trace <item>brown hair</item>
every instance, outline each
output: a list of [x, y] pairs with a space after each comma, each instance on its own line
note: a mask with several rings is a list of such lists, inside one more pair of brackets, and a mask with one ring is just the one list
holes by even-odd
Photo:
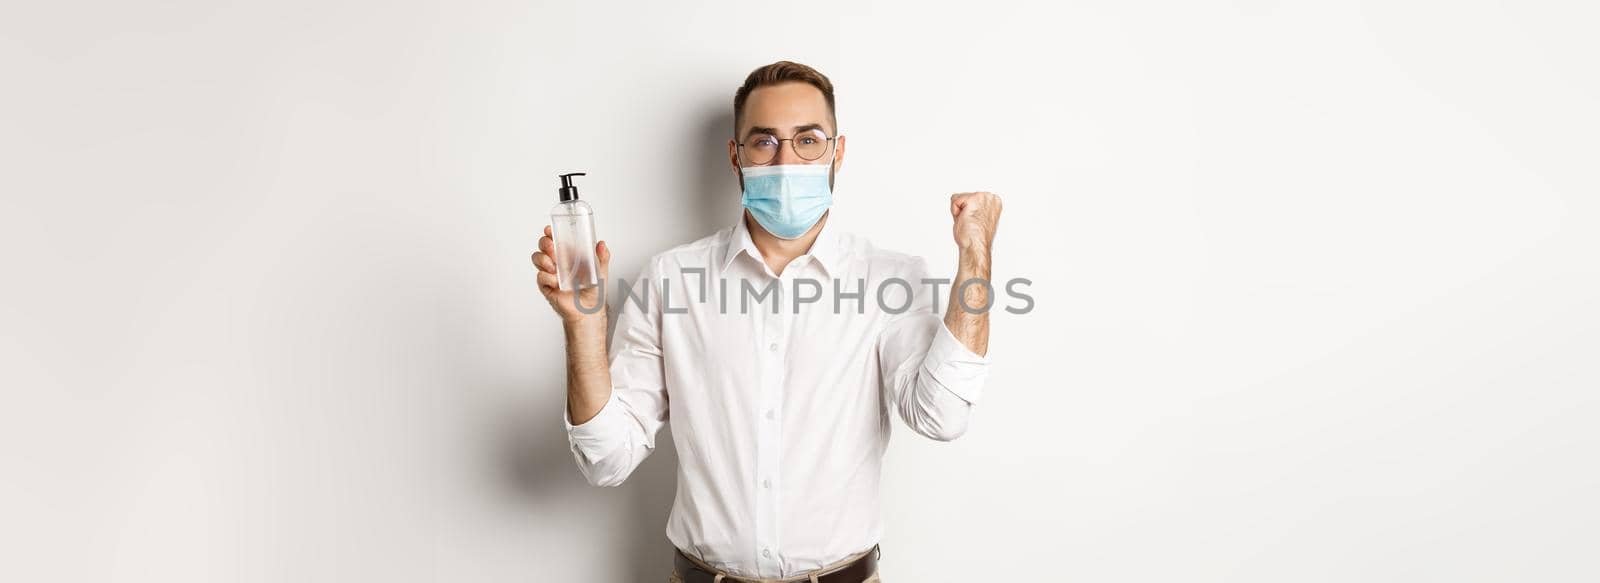
[[758, 68], [751, 72], [736, 92], [734, 98], [735, 124], [733, 130], [736, 135], [742, 122], [743, 108], [751, 92], [756, 88], [790, 82], [801, 82], [809, 84], [820, 90], [824, 97], [830, 114], [830, 120], [836, 131], [837, 125], [833, 84], [826, 76], [809, 66], [789, 61], [779, 61]]

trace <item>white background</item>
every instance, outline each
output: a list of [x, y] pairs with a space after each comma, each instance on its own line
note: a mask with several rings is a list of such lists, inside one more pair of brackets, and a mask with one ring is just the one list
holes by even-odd
[[676, 472], [669, 441], [620, 489], [587, 487], [571, 460], [560, 423], [564, 379], [560, 328], [536, 289], [528, 256], [556, 198], [557, 172], [578, 170], [619, 275], [634, 275], [650, 255], [728, 224], [738, 212], [736, 185], [724, 162], [733, 90], [751, 68], [784, 57], [811, 63], [835, 79], [848, 149], [834, 219], [884, 246], [926, 256], [937, 272], [954, 266], [946, 196], [986, 188], [1006, 197], [994, 275], [1032, 278], [1035, 312], [995, 317], [992, 380], [973, 430], [951, 445], [927, 441], [898, 426], [887, 464], [884, 573], [890, 583], [961, 581], [1543, 581], [1600, 579], [1593, 553], [1600, 544], [1600, 230], [1600, 47], [1594, 5], [1581, 2], [1120, 2], [1039, 10], [1003, 3], [206, 2], [7, 2], [0, 23], [0, 579], [16, 581], [665, 581], [670, 554], [662, 532]]

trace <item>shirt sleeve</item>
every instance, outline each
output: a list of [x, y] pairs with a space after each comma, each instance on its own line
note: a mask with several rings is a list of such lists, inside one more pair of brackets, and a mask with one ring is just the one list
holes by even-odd
[[[635, 301], [625, 292], [611, 344], [609, 369], [613, 387], [609, 399], [595, 416], [579, 425], [573, 425], [569, 413], [562, 413], [570, 445], [580, 471], [591, 484], [602, 486], [619, 486], [655, 448], [655, 437], [668, 420], [668, 395], [665, 385], [660, 336], [661, 329], [659, 291], [653, 269], [647, 266], [632, 286], [645, 288], [643, 302]], [[644, 290], [634, 290], [635, 296]]]
[[[972, 352], [947, 329], [935, 307], [935, 293], [951, 291], [949, 285], [935, 286], [921, 282], [927, 275], [926, 261], [916, 258], [903, 275], [911, 287], [909, 309], [889, 320], [877, 341], [885, 401], [897, 410], [901, 418], [913, 431], [935, 440], [948, 441], [961, 436], [968, 428], [974, 405], [981, 396], [990, 366], [989, 358]], [[897, 304], [885, 299], [885, 305], [894, 306], [906, 303], [902, 297]]]

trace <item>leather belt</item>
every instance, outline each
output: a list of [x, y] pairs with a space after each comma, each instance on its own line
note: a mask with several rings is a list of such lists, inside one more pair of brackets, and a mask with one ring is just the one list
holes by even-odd
[[[853, 562], [823, 574], [818, 574], [814, 580], [818, 583], [861, 583], [876, 573], [878, 560], [881, 552], [877, 546]], [[685, 583], [740, 583], [748, 581], [761, 581], [757, 579], [748, 579], [725, 574], [721, 580], [717, 582], [717, 574], [707, 570], [688, 557], [680, 550], [675, 549], [674, 558], [675, 570]], [[782, 579], [782, 581], [810, 582], [810, 577]]]

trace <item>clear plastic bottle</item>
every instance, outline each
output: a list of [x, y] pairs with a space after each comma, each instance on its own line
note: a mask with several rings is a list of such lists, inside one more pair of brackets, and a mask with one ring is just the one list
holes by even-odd
[[578, 290], [599, 285], [599, 266], [595, 251], [597, 241], [593, 220], [593, 210], [586, 202], [579, 200], [577, 188], [572, 185], [572, 177], [587, 175], [584, 173], [561, 174], [560, 202], [551, 210], [551, 221], [559, 286], [562, 291]]

